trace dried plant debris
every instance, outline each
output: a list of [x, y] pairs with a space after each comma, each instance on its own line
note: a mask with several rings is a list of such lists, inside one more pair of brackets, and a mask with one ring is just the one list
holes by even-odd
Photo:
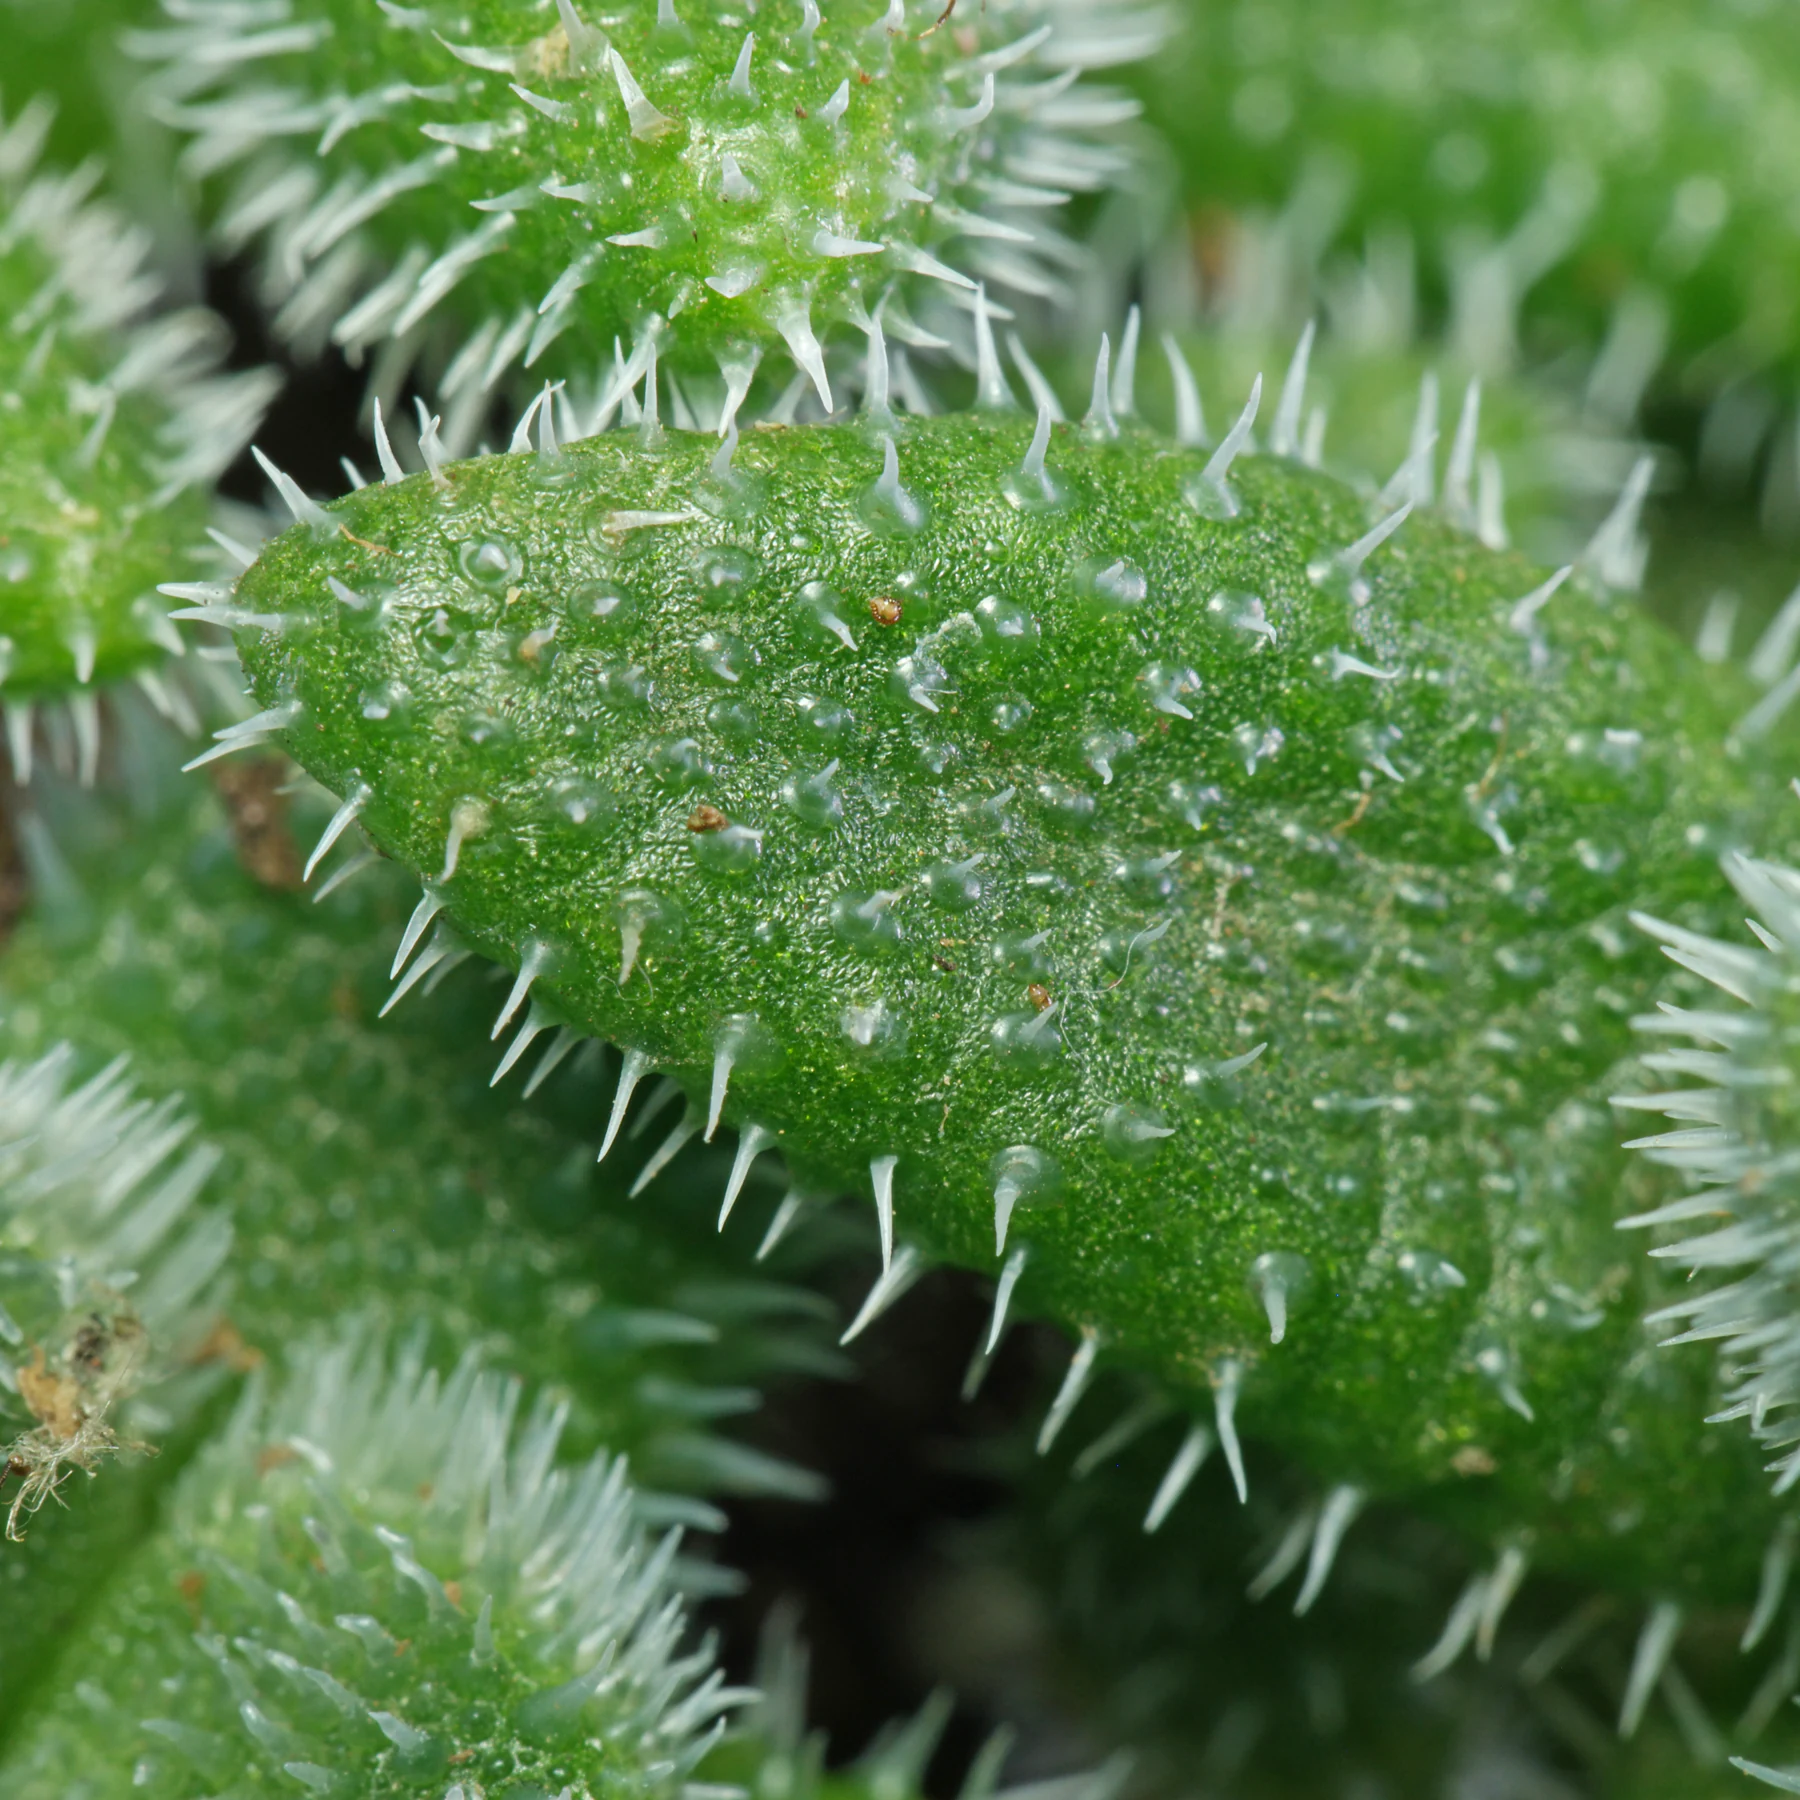
[[0, 1069], [0, 1397], [0, 1450], [11, 1492], [6, 1535], [17, 1539], [29, 1519], [75, 1470], [90, 1473], [120, 1451], [147, 1449], [130, 1425], [130, 1402], [144, 1390], [204, 1356], [215, 1316], [209, 1305], [232, 1238], [222, 1213], [200, 1203], [218, 1158], [211, 1146], [192, 1142], [193, 1124], [176, 1106], [154, 1104], [135, 1093], [121, 1064], [78, 1083], [74, 1054], [63, 1046], [34, 1061], [0, 1064]]

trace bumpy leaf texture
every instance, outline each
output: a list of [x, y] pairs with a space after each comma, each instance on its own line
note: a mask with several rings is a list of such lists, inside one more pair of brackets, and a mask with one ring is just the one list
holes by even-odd
[[448, 442], [470, 442], [489, 388], [517, 364], [581, 378], [586, 409], [611, 414], [629, 382], [612, 380], [602, 359], [618, 338], [639, 374], [652, 349], [680, 363], [702, 412], [736, 408], [764, 352], [778, 351], [829, 412], [834, 399], [823, 339], [885, 306], [889, 333], [926, 347], [947, 342], [926, 320], [945, 311], [962, 343], [977, 281], [992, 281], [1032, 300], [1059, 295], [1070, 246], [1048, 222], [1071, 192], [1099, 187], [1123, 165], [1119, 151], [1093, 137], [1136, 111], [1132, 101], [1068, 87], [1081, 70], [1139, 56], [1158, 39], [1159, 19], [1126, 6], [1077, 15], [1051, 0], [1014, 0], [956, 14], [919, 3], [820, 9], [810, 0], [783, 0], [773, 14], [646, 0], [585, 15], [575, 4], [488, 0], [477, 8], [375, 6], [370, 0], [287, 0], [271, 15], [209, 1], [132, 40], [154, 62], [161, 116], [192, 138], [186, 161], [196, 173], [230, 172], [218, 228], [227, 244], [265, 238], [284, 330], [345, 346], [406, 345], [437, 315], [453, 322], [442, 383]]
[[1716, 857], [1772, 819], [1779, 716], [1728, 679], [1694, 684], [1680, 648], [1602, 588], [1550, 578], [1427, 517], [1385, 516], [1330, 479], [1264, 459], [1230, 469], [1143, 432], [1109, 438], [1104, 405], [1087, 435], [976, 417], [920, 422], [900, 439], [841, 428], [757, 432], [738, 445], [612, 435], [555, 457], [502, 457], [356, 494], [281, 538], [239, 585], [240, 642], [269, 730], [357, 809], [377, 842], [426, 876], [421, 925], [439, 908], [520, 972], [496, 1029], [533, 993], [630, 1050], [619, 1102], [647, 1067], [671, 1068], [694, 1097], [685, 1132], [740, 1121], [750, 1157], [778, 1145], [805, 1183], [873, 1194], [894, 1288], [924, 1254], [997, 1269], [1084, 1334], [1046, 1438], [1060, 1428], [1098, 1354], [1140, 1358], [1294, 1448], [1345, 1495], [1414, 1489], [1481, 1532], [1536, 1527], [1543, 1557], [1631, 1583], [1750, 1584], [1769, 1503], [1743, 1445], [1697, 1427], [1705, 1365], [1643, 1354], [1649, 1277], [1612, 1230], [1623, 1171], [1605, 1098], [1658, 970], [1627, 909], [1717, 908]]

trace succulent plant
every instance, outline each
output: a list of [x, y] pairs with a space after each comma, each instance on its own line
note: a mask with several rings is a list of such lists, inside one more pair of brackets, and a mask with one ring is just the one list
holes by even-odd
[[[626, 1048], [615, 1119], [648, 1069], [669, 1069], [691, 1096], [677, 1139], [735, 1120], [744, 1133], [724, 1212], [754, 1157], [779, 1147], [804, 1189], [858, 1184], [875, 1200], [891, 1291], [923, 1254], [986, 1267], [1083, 1332], [1049, 1439], [1102, 1352], [1138, 1360], [1299, 1453], [1345, 1497], [1408, 1491], [1488, 1537], [1534, 1527], [1540, 1556], [1635, 1586], [1750, 1590], [1773, 1508], [1737, 1447], [1681, 1418], [1672, 1391], [1705, 1389], [1704, 1363], [1644, 1365], [1637, 1320], [1651, 1291], [1612, 1230], [1623, 1175], [1605, 1097], [1656, 974], [1627, 909], [1703, 905], [1717, 857], [1771, 808], [1778, 705], [1684, 680], [1682, 652], [1604, 587], [1616, 519], [1581, 579], [1566, 584], [1400, 505], [1388, 512], [1291, 463], [1205, 455], [1115, 424], [1103, 380], [1085, 432], [990, 418], [728, 437], [724, 449], [671, 432], [453, 466], [303, 513], [211, 616], [235, 626], [262, 712], [219, 746], [277, 737], [427, 884], [401, 963], [438, 912], [517, 970], [494, 1035], [538, 1004]], [[1619, 1522], [1648, 1483], [1667, 1503], [1632, 1528]]]
[[183, 708], [158, 669], [184, 646], [154, 588], [172, 566], [189, 564], [209, 518], [209, 488], [245, 444], [273, 390], [272, 374], [220, 370], [223, 327], [202, 307], [152, 311], [162, 283], [146, 263], [148, 235], [94, 193], [101, 169], [32, 172], [52, 114], [33, 102], [0, 132], [0, 411], [0, 696], [15, 770], [29, 775], [34, 706], [67, 699], [89, 775], [100, 746], [96, 686], [133, 675], [171, 716]]
[[[1800, 81], [1778, 13], [1338, 10], [917, 4], [368, 0], [55, 0], [10, 20], [0, 0], [0, 703], [14, 780], [0, 804], [0, 1784], [27, 1795], [417, 1794], [430, 1800], [906, 1800], [1085, 1766], [1031, 1800], [1190, 1795], [1633, 1800], [1800, 1786], [1794, 1562], [1793, 992], [1800, 945], [1800, 608], [1772, 546], [1797, 518], [1784, 151]], [[993, 1504], [934, 1665], [1028, 1728], [976, 1744], [935, 1695], [851, 1766], [811, 1721], [804, 1650], [778, 1608], [759, 1664], [702, 1624], [734, 1579], [705, 1544], [746, 1496], [817, 1503], [794, 1384], [876, 1365], [901, 1340], [870, 1331], [937, 1264], [910, 1306], [990, 1308], [967, 1370], [973, 1396], [1021, 1319], [1043, 1393], [974, 1452]], [[358, 372], [370, 458], [311, 399]], [[272, 393], [263, 344], [300, 377], [252, 463], [237, 456]], [[1037, 1633], [979, 1655], [984, 1590]], [[295, 524], [232, 524], [261, 472]], [[1647, 589], [1649, 530], [1690, 541]], [[353, 492], [322, 502], [307, 484], [338, 454]], [[146, 708], [214, 738], [182, 753]], [[1731, 499], [1761, 479], [1760, 544]], [[1140, 62], [1126, 92], [1082, 78]]]
[[881, 313], [891, 335], [925, 347], [947, 342], [931, 323], [949, 303], [960, 339], [981, 281], [1036, 300], [1057, 295], [1069, 244], [1047, 221], [1072, 191], [1099, 187], [1121, 166], [1120, 152], [1091, 135], [1133, 114], [1132, 102], [1068, 87], [1080, 70], [1126, 60], [1156, 42], [1158, 19], [1124, 4], [1080, 14], [1051, 0], [990, 5], [964, 15], [903, 2], [824, 15], [808, 0], [763, 15], [658, 2], [584, 15], [576, 4], [489, 4], [473, 12], [300, 1], [272, 24], [230, 3], [185, 7], [134, 43], [153, 62], [160, 115], [192, 139], [184, 161], [198, 175], [229, 174], [217, 228], [227, 244], [263, 238], [285, 328], [351, 349], [404, 343], [440, 316], [455, 320], [441, 383], [451, 441], [465, 440], [493, 383], [517, 364], [583, 382], [570, 418], [605, 420], [655, 356], [696, 384], [670, 403], [714, 417], [737, 410], [764, 354], [779, 352], [828, 413], [835, 401], [825, 339]]

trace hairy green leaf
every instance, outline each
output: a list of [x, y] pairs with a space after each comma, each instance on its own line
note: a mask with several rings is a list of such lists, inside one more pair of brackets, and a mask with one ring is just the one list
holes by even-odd
[[182, 646], [154, 590], [157, 580], [186, 564], [207, 520], [207, 491], [253, 430], [273, 389], [267, 373], [229, 374], [219, 371], [222, 326], [201, 307], [152, 313], [161, 283], [145, 264], [149, 236], [111, 205], [89, 198], [101, 172], [92, 163], [71, 174], [47, 170], [29, 177], [50, 112], [29, 106], [0, 135], [0, 440], [0, 680], [14, 760], [28, 768], [31, 701], [74, 694], [85, 760], [98, 752], [90, 685], [145, 671]]
[[[973, 418], [921, 422], [896, 443], [845, 428], [758, 433], [721, 453], [688, 437], [600, 439], [554, 458], [503, 457], [355, 495], [280, 540], [240, 585], [240, 603], [278, 623], [240, 638], [269, 730], [356, 807], [376, 841], [426, 875], [427, 901], [520, 971], [502, 1023], [528, 990], [631, 1050], [619, 1104], [647, 1065], [671, 1068], [693, 1094], [692, 1132], [733, 1117], [813, 1184], [873, 1192], [897, 1288], [921, 1253], [993, 1268], [1023, 1256], [1023, 1297], [1085, 1332], [1047, 1438], [1076, 1403], [1096, 1353], [1147, 1362], [1293, 1448], [1347, 1496], [1410, 1490], [1485, 1535], [1532, 1527], [1545, 1560], [1630, 1584], [1751, 1588], [1770, 1502], [1739, 1443], [1699, 1428], [1705, 1361], [1648, 1357], [1639, 1333], [1656, 1281], [1612, 1230], [1626, 1177], [1605, 1101], [1658, 968], [1625, 916], [1633, 904], [1714, 916], [1718, 853], [1766, 828], [1781, 721], [1746, 682], [1692, 683], [1682, 650], [1592, 579], [1559, 585], [1427, 517], [1386, 516], [1329, 479], [1260, 459], [1229, 470], [1142, 432], [1110, 439], [1103, 405], [1086, 435]], [[1589, 575], [1621, 559], [1619, 521], [1598, 540]]]
[[676, 355], [701, 411], [735, 410], [764, 352], [781, 352], [829, 412], [833, 385], [822, 340], [885, 307], [889, 333], [921, 347], [963, 340], [978, 279], [1037, 298], [1064, 294], [1062, 237], [1046, 223], [1072, 191], [1098, 187], [1121, 167], [1120, 152], [1095, 137], [1136, 109], [1117, 95], [1068, 93], [1066, 76], [1140, 55], [1158, 38], [1158, 19], [1125, 6], [1078, 18], [1051, 0], [1011, 0], [958, 14], [902, 0], [821, 14], [811, 0], [786, 0], [770, 15], [655, 0], [589, 13], [571, 2], [377, 8], [366, 0], [299, 0], [275, 27], [231, 4], [196, 5], [133, 43], [154, 62], [163, 118], [191, 136], [190, 167], [231, 175], [218, 226], [229, 244], [266, 236], [280, 327], [303, 340], [330, 338], [353, 352], [391, 340], [402, 354], [436, 314], [455, 320], [443, 382], [447, 442], [472, 443], [490, 387], [514, 366], [546, 368], [584, 383], [575, 417], [611, 416], [629, 384], [604, 370], [605, 351], [621, 337], [635, 377], [651, 354]]

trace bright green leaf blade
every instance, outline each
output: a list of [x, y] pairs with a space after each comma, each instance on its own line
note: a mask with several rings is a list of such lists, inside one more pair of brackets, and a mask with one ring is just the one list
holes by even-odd
[[556, 459], [505, 457], [354, 496], [273, 547], [239, 592], [284, 628], [243, 637], [258, 696], [304, 763], [340, 792], [369, 789], [363, 821], [476, 936], [586, 1025], [675, 1070], [699, 1108], [766, 1128], [807, 1182], [871, 1191], [901, 1244], [989, 1269], [1028, 1244], [1023, 1298], [1186, 1385], [1243, 1370], [1242, 1418], [1349, 1490], [1417, 1490], [1485, 1536], [1531, 1524], [1554, 1561], [1612, 1580], [1751, 1591], [1770, 1501], [1741, 1444], [1700, 1430], [1706, 1359], [1645, 1359], [1639, 1322], [1657, 1287], [1612, 1227], [1624, 1172], [1607, 1098], [1664, 970], [1626, 920], [1630, 907], [1713, 916], [1718, 853], [1769, 831], [1790, 736], [1746, 728], [1757, 691], [1727, 675], [1697, 685], [1681, 646], [1579, 576], [1562, 588], [1421, 513], [1377, 546], [1379, 511], [1329, 479], [1264, 460], [1209, 477], [1204, 457], [1140, 433], [1113, 442], [1057, 432], [1041, 471], [1024, 426], [956, 418], [919, 424], [892, 447], [844, 428], [754, 434], [727, 469], [706, 442], [605, 437]]

